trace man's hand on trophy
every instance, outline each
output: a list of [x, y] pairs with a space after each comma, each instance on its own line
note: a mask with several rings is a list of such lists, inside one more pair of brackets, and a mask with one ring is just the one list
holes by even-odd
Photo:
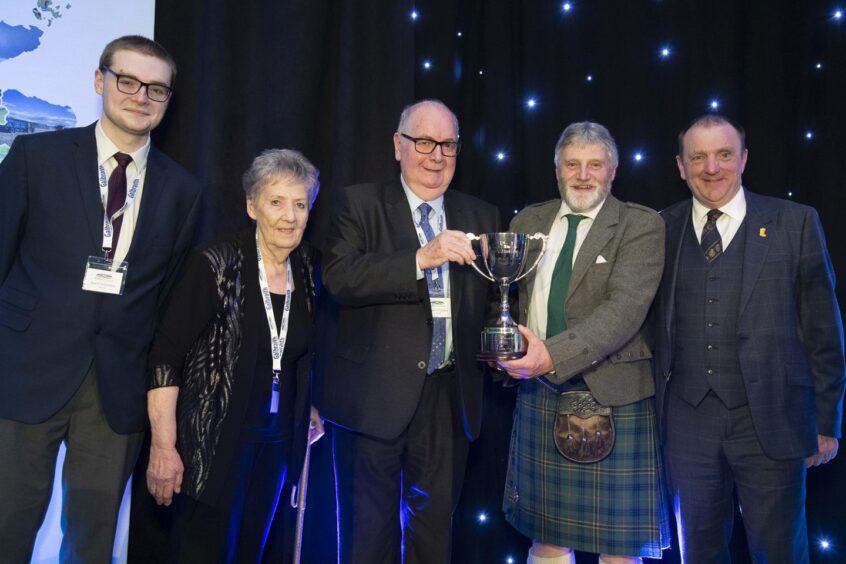
[[527, 345], [526, 355], [519, 359], [497, 362], [498, 366], [512, 377], [518, 379], [527, 379], [550, 373], [554, 368], [553, 360], [544, 342], [536, 336], [533, 332], [523, 325], [518, 325], [518, 329], [526, 341]]
[[459, 264], [470, 264], [475, 258], [470, 240], [463, 232], [455, 230], [444, 230], [431, 241], [417, 250], [417, 261], [420, 268], [425, 269], [435, 268], [447, 262], [455, 262]]

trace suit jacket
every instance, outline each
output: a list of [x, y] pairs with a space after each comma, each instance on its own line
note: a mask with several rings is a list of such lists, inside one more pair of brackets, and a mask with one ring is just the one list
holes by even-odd
[[[416, 409], [423, 386], [432, 337], [432, 317], [426, 281], [416, 279], [415, 253], [420, 247], [407, 199], [398, 179], [390, 182], [352, 186], [343, 190], [339, 209], [332, 224], [324, 255], [323, 283], [329, 298], [320, 310], [323, 339], [317, 354], [313, 391], [314, 402], [322, 415], [336, 424], [378, 438], [395, 438], [406, 428]], [[481, 422], [482, 366], [474, 359], [480, 348], [480, 335], [488, 311], [490, 283], [467, 266], [449, 263], [453, 347], [461, 397], [461, 411], [466, 435], [472, 440], [478, 435]], [[448, 229], [477, 233], [498, 231], [498, 212], [493, 206], [468, 195], [448, 189], [443, 198]]]
[[[563, 332], [545, 340], [554, 363], [556, 375], [547, 377], [553, 382], [560, 383], [580, 374], [597, 400], [604, 405], [626, 405], [655, 394], [650, 362], [651, 354], [641, 329], [660, 280], [663, 264], [663, 230], [660, 217], [654, 210], [635, 204], [621, 202], [609, 194], [592, 225], [579, 251], [574, 264], [564, 309], [568, 328]], [[527, 207], [512, 220], [511, 231], [533, 233], [539, 231], [548, 234], [560, 208], [561, 200], [557, 199]], [[519, 288], [519, 319], [526, 321], [535, 278], [533, 272], [521, 282]]]
[[[737, 236], [747, 236], [741, 284], [741, 297], [737, 320], [737, 349], [751, 413], [761, 446], [768, 456], [778, 460], [806, 456], [817, 450], [817, 433], [839, 438], [842, 418], [842, 399], [846, 382], [844, 372], [843, 327], [834, 290], [834, 275], [818, 215], [813, 208], [784, 200], [761, 196], [746, 191], [747, 214]], [[663, 401], [671, 382], [675, 336], [674, 321], [674, 303], [681, 298], [675, 293], [679, 256], [684, 239], [692, 228], [690, 199], [664, 210], [667, 264], [655, 305], [654, 326], [659, 421], [663, 420]]]
[[17, 137], [0, 168], [0, 391], [0, 417], [28, 423], [43, 422], [62, 408], [77, 390], [93, 361], [96, 370], [100, 397], [109, 425], [118, 433], [140, 432], [146, 424], [146, 359], [159, 307], [193, 238], [200, 201], [200, 189], [196, 179], [154, 147], [150, 149], [140, 212], [127, 259], [129, 263], [123, 296], [90, 292], [80, 289], [88, 256], [101, 256], [103, 209], [98, 188], [95, 125], [81, 128]]

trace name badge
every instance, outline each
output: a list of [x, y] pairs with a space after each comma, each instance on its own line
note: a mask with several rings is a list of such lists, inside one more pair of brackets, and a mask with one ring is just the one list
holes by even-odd
[[89, 256], [87, 261], [82, 285], [82, 289], [87, 291], [117, 295], [122, 295], [124, 289], [127, 270], [128, 268], [128, 262], [124, 261], [117, 266], [113, 260], [102, 257], [94, 256]]
[[449, 297], [431, 297], [430, 300], [433, 317], [440, 318], [451, 319], [451, 314], [450, 301]]

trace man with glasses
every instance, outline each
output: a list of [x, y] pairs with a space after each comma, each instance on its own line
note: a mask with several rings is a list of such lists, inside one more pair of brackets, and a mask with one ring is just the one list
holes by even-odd
[[321, 333], [336, 337], [324, 340], [318, 355], [313, 389], [315, 405], [332, 424], [337, 491], [340, 562], [423, 563], [449, 562], [451, 518], [462, 484], [469, 442], [479, 434], [481, 414], [482, 370], [475, 357], [487, 311], [489, 284], [469, 266], [475, 255], [464, 232], [495, 232], [499, 229], [498, 211], [491, 205], [449, 188], [460, 149], [457, 118], [441, 101], [424, 100], [404, 109], [393, 142], [401, 172], [400, 179], [345, 188], [326, 245], [324, 285], [332, 299], [327, 301], [326, 317], [336, 322], [337, 332], [325, 329]]
[[200, 188], [195, 178], [151, 145], [149, 133], [159, 124], [166, 111], [176, 71], [173, 59], [161, 45], [141, 36], [125, 36], [107, 44], [94, 75], [95, 90], [103, 98], [101, 119], [87, 127], [17, 137], [0, 169], [0, 450], [0, 561], [27, 562], [50, 499], [57, 452], [62, 441], [68, 446], [63, 473], [61, 561], [110, 562], [117, 515], [127, 478], [138, 454], [146, 421], [145, 363], [157, 311], [192, 241], [200, 200]]

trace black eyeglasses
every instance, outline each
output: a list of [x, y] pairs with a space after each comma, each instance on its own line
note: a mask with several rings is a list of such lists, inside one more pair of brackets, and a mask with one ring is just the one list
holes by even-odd
[[108, 72], [116, 77], [116, 85], [119, 92], [130, 95], [134, 95], [140, 90], [142, 86], [146, 88], [146, 94], [149, 99], [158, 102], [164, 102], [168, 100], [172, 93], [172, 89], [165, 85], [153, 83], [146, 83], [141, 81], [134, 77], [117, 73], [103, 64], [100, 68], [101, 72]]
[[426, 138], [415, 138], [403, 133], [399, 133], [402, 137], [413, 142], [416, 151], [422, 154], [432, 154], [436, 148], [440, 145], [443, 156], [448, 157], [454, 157], [459, 154], [461, 147], [461, 143], [456, 141], [436, 141]]

